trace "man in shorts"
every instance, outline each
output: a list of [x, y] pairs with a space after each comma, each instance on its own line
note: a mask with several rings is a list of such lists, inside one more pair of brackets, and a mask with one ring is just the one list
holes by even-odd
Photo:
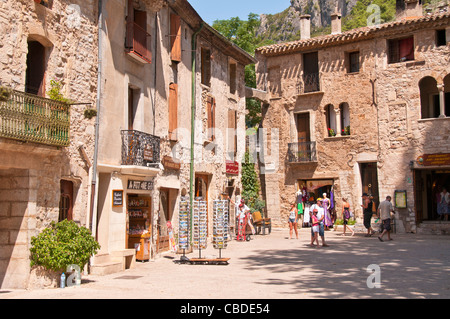
[[391, 226], [391, 217], [390, 213], [392, 212], [395, 214], [392, 203], [391, 202], [391, 196], [387, 196], [385, 201], [381, 202], [378, 209], [378, 215], [382, 221], [383, 228], [383, 232], [382, 233], [378, 238], [382, 243], [384, 241], [383, 237], [387, 232], [387, 236], [388, 240], [392, 240], [390, 236]]
[[[312, 215], [315, 208], [318, 212], [317, 214], [317, 218], [319, 222], [319, 235], [321, 238], [323, 247], [328, 247], [328, 246], [325, 241], [324, 230], [324, 210], [322, 206], [322, 199], [318, 197], [317, 203], [311, 206], [310, 210], [310, 214]], [[313, 248], [314, 237], [314, 233], [312, 227], [311, 228], [311, 245]]]

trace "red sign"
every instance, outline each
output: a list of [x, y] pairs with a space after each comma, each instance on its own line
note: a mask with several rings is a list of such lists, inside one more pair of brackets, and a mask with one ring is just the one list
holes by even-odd
[[239, 175], [239, 163], [237, 162], [226, 162], [226, 173], [228, 174], [235, 175]]

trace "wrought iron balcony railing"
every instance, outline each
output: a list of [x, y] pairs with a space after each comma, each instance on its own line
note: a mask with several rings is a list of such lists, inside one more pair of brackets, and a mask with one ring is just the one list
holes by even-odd
[[316, 142], [302, 142], [300, 143], [292, 143], [288, 144], [288, 160], [290, 163], [313, 162], [317, 162], [316, 149]]
[[142, 166], [147, 167], [155, 166], [160, 163], [160, 138], [149, 134], [134, 130], [125, 130], [121, 131], [122, 139], [122, 165]]
[[14, 90], [11, 90], [10, 96], [4, 101], [0, 101], [0, 137], [55, 146], [67, 147], [70, 142], [69, 134], [70, 128], [70, 106], [65, 103]]
[[319, 92], [320, 90], [320, 78], [319, 73], [313, 73], [309, 74], [304, 74], [303, 77], [303, 84], [299, 90], [299, 94], [309, 93], [314, 92]]
[[147, 31], [134, 22], [127, 22], [127, 48], [128, 52], [134, 54], [136, 58], [140, 60], [145, 63], [151, 63], [152, 55], [150, 50], [151, 36]]

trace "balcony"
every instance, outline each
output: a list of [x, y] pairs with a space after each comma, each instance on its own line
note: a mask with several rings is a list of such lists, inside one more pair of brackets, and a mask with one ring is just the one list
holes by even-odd
[[149, 134], [134, 130], [125, 130], [121, 131], [122, 139], [122, 165], [132, 166], [149, 167], [158, 168], [160, 163], [160, 138]]
[[299, 84], [299, 90], [298, 94], [303, 94], [315, 92], [320, 92], [320, 78], [319, 73], [312, 73], [308, 74], [304, 74], [303, 77], [303, 82]]
[[127, 33], [126, 48], [129, 55], [133, 58], [137, 60], [142, 63], [151, 63], [152, 55], [150, 50], [151, 36], [147, 32], [147, 31], [134, 22], [127, 22]]
[[288, 159], [289, 163], [306, 163], [317, 162], [316, 149], [316, 142], [302, 142], [300, 143], [292, 143], [288, 144]]
[[69, 134], [70, 126], [70, 107], [68, 104], [53, 100], [22, 92], [12, 90], [6, 101], [0, 101], [0, 137], [18, 140], [25, 142], [30, 142], [54, 146], [67, 147], [70, 142]]

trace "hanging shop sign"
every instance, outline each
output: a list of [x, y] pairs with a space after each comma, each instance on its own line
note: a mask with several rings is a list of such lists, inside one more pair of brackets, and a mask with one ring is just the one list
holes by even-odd
[[128, 187], [127, 185], [128, 190], [153, 190], [153, 181], [139, 181], [129, 180], [128, 183]]
[[239, 175], [239, 163], [237, 162], [228, 162], [227, 160], [226, 165], [226, 174], [235, 175]]
[[450, 153], [445, 153], [441, 154], [425, 154], [421, 156], [418, 157], [416, 161], [418, 165], [425, 166], [446, 166], [450, 165]]
[[164, 156], [163, 161], [163, 166], [167, 169], [180, 170], [181, 166], [181, 163], [178, 162], [178, 163], [174, 161], [172, 157], [168, 156]]

